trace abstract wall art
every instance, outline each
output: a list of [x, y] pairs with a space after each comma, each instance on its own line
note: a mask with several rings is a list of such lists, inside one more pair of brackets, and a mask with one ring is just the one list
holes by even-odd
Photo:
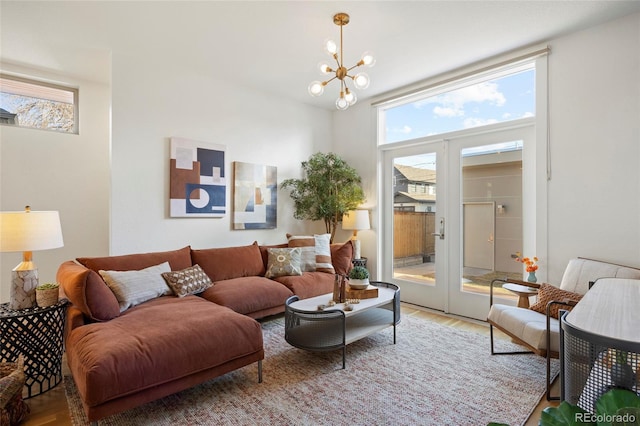
[[225, 146], [216, 144], [172, 137], [170, 142], [170, 217], [224, 217], [227, 208], [226, 193], [227, 181], [225, 167]]
[[234, 200], [233, 230], [250, 229], [275, 229], [277, 225], [277, 167], [239, 162], [234, 162]]

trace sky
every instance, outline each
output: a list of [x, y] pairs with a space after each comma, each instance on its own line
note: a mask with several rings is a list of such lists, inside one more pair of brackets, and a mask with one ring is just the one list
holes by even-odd
[[533, 116], [535, 112], [535, 71], [533, 69], [480, 83], [386, 110], [385, 116], [386, 124], [386, 142], [388, 143], [428, 136], [521, 118]]

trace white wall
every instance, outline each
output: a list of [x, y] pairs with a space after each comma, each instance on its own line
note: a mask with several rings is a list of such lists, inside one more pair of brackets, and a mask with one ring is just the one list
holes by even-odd
[[551, 277], [558, 279], [569, 259], [576, 256], [592, 257], [629, 265], [640, 266], [640, 112], [640, 14], [636, 14], [552, 41], [552, 52], [550, 56], [551, 138], [552, 179], [549, 183], [549, 250]]
[[[640, 92], [640, 14], [636, 14], [550, 41], [552, 52], [549, 56], [549, 66], [552, 180], [548, 183], [548, 259], [544, 259], [550, 282], [559, 282], [569, 259], [577, 256], [590, 257], [640, 267]], [[377, 173], [375, 127], [375, 117], [369, 104], [361, 103], [346, 111], [334, 113], [334, 129], [335, 151], [354, 164], [362, 174], [368, 199], [376, 214]], [[360, 232], [363, 253], [367, 253], [370, 263], [375, 255], [378, 230]]]
[[[59, 210], [64, 242], [64, 248], [34, 252], [32, 257], [38, 268], [40, 282], [55, 281], [55, 275], [59, 265], [64, 261], [84, 254], [103, 255], [108, 254], [109, 213], [109, 139], [110, 89], [107, 84], [75, 79], [68, 76], [53, 74], [37, 69], [1, 62], [0, 68], [3, 72], [34, 77], [79, 88], [79, 135], [74, 135], [33, 129], [0, 126], [0, 211], [22, 211], [27, 204], [34, 210]], [[1, 253], [0, 258], [0, 302], [8, 301], [12, 270], [22, 259], [22, 253]]]
[[[316, 151], [329, 151], [332, 141], [331, 136], [332, 116], [330, 112], [284, 100], [247, 88], [230, 85], [211, 76], [166, 60], [145, 56], [144, 52], [132, 57], [113, 52], [113, 74], [112, 211], [111, 254], [177, 249], [186, 245], [201, 248], [251, 244], [254, 240], [263, 243], [286, 243], [286, 232], [304, 232], [306, 223], [293, 219], [292, 205], [287, 191], [279, 191], [277, 230], [231, 230], [232, 220], [231, 194], [233, 161], [238, 161], [276, 166], [278, 183], [287, 178], [301, 176], [300, 163]], [[169, 180], [169, 139], [174, 136], [226, 145], [228, 213], [224, 218], [170, 218], [168, 208]]]

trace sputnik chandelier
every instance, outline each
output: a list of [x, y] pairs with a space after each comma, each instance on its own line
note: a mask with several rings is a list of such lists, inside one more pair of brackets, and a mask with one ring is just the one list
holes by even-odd
[[343, 27], [349, 23], [349, 15], [345, 13], [336, 13], [333, 18], [333, 22], [340, 27], [340, 42], [339, 51], [336, 43], [332, 40], [327, 40], [324, 47], [326, 52], [335, 59], [337, 68], [333, 69], [325, 61], [319, 64], [320, 71], [324, 74], [333, 75], [329, 80], [323, 81], [314, 81], [309, 85], [308, 90], [309, 94], [315, 97], [322, 95], [327, 84], [336, 79], [340, 81], [340, 93], [336, 103], [337, 110], [345, 110], [350, 106], [357, 102], [357, 97], [355, 93], [349, 89], [347, 82], [347, 78], [351, 79], [355, 88], [360, 89], [365, 89], [369, 86], [370, 82], [369, 76], [363, 72], [352, 75], [348, 74], [353, 69], [364, 65], [370, 67], [375, 64], [375, 60], [372, 54], [368, 52], [364, 53], [359, 61], [353, 66], [347, 69], [344, 65], [343, 54]]

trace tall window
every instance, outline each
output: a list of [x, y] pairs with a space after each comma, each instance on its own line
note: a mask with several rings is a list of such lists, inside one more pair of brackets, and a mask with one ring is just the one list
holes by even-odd
[[0, 124], [56, 131], [67, 133], [78, 133], [78, 89], [66, 87], [1, 74], [0, 79]]
[[423, 93], [414, 95], [410, 101], [405, 101], [400, 104], [383, 109], [385, 127], [383, 131], [384, 137], [383, 143], [390, 143], [430, 136], [528, 117], [535, 116], [535, 70], [533, 62], [525, 65], [494, 73], [487, 76], [481, 76], [428, 90]]

